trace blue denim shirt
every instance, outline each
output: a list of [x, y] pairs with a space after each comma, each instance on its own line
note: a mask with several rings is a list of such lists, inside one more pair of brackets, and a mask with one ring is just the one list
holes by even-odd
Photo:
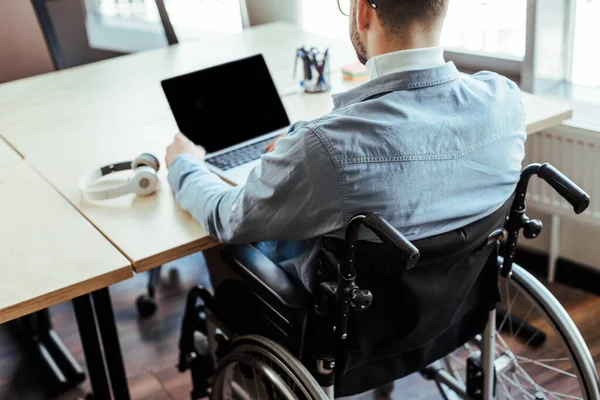
[[[342, 237], [349, 218], [360, 212], [377, 212], [412, 240], [424, 238], [448, 232], [490, 215], [510, 197], [519, 178], [526, 136], [525, 114], [519, 89], [513, 82], [495, 73], [481, 72], [471, 76], [462, 76], [451, 62], [438, 67], [389, 74], [368, 82], [348, 92], [334, 96], [334, 110], [320, 119], [296, 124], [286, 138], [278, 141], [273, 152], [264, 155], [244, 186], [230, 187], [190, 155], [179, 155], [173, 163], [168, 178], [176, 193], [178, 203], [206, 228], [211, 236], [224, 243], [243, 243], [276, 240], [280, 266], [299, 279], [310, 289], [314, 274], [312, 263], [318, 251], [319, 238], [325, 235]], [[359, 237], [363, 240], [377, 240], [365, 228]]]

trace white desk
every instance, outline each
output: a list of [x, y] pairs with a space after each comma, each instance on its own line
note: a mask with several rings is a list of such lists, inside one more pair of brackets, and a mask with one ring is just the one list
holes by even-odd
[[0, 261], [0, 280], [2, 287], [0, 294], [0, 324], [11, 320], [97, 290], [132, 277], [131, 266], [127, 259], [119, 252], [46, 182], [0, 139]]
[[[281, 92], [287, 93], [293, 85], [292, 74], [296, 47], [310, 43], [323, 49], [331, 45], [331, 68], [336, 71], [347, 60], [355, 58], [354, 51], [348, 43], [305, 32], [289, 24], [278, 23], [249, 29], [240, 34], [206, 33], [200, 41], [116, 58], [88, 65], [38, 76], [2, 85], [0, 91], [0, 134], [4, 134], [18, 149], [21, 136], [38, 135], [47, 135], [56, 130], [60, 134], [67, 125], [70, 131], [108, 133], [146, 124], [157, 119], [170, 117], [170, 111], [159, 83], [163, 79], [259, 53], [263, 54]], [[237, 90], [225, 86], [226, 90]]]
[[[114, 247], [69, 203], [0, 138], [0, 234], [0, 281], [2, 285], [0, 292], [0, 324], [21, 317], [36, 313], [22, 321], [23, 326], [31, 326], [35, 333], [23, 328], [24, 339], [32, 353], [38, 354], [40, 361], [50, 366], [48, 379], [62, 385], [77, 384], [81, 378], [81, 368], [54, 332], [47, 308], [72, 299], [91, 382], [96, 398], [109, 398], [110, 389], [105, 373], [104, 358], [109, 368], [113, 393], [127, 393], [127, 386], [110, 299], [108, 286], [130, 278], [133, 274], [130, 262]], [[111, 347], [103, 357], [96, 328], [97, 323], [104, 345]]]
[[[136, 271], [143, 271], [194, 252], [217, 245], [196, 222], [176, 205], [165, 178], [166, 170], [161, 171], [161, 187], [157, 195], [147, 198], [126, 197], [96, 204], [83, 201], [77, 187], [78, 180], [83, 173], [105, 164], [131, 159], [141, 152], [151, 152], [163, 160], [164, 151], [177, 129], [159, 84], [161, 79], [257, 53], [263, 53], [281, 93], [289, 93], [295, 48], [301, 45], [331, 47], [334, 92], [353, 86], [342, 81], [338, 67], [355, 59], [354, 51], [349, 43], [309, 34], [294, 26], [278, 23], [250, 29], [238, 35], [222, 34], [209, 34], [201, 41], [119, 58], [37, 77], [0, 86], [0, 109], [7, 111], [0, 114], [0, 133], [26, 157], [27, 161], [45, 177], [70, 201], [118, 248], [129, 258]], [[554, 125], [570, 116], [570, 108], [553, 101], [526, 96], [528, 130], [532, 132]], [[329, 111], [332, 104], [330, 94], [309, 95], [297, 93], [282, 98], [292, 120], [309, 119], [320, 116]]]

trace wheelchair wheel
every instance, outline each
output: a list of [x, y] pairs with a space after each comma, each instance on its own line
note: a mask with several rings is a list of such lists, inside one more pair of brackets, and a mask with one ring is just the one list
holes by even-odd
[[228, 353], [221, 361], [213, 378], [212, 395], [213, 400], [259, 400], [275, 399], [324, 400], [328, 399], [316, 381], [303, 365], [281, 346], [274, 342], [263, 337], [250, 335], [241, 337], [233, 342]]
[[[583, 339], [565, 310], [553, 296], [536, 278], [515, 264], [512, 279], [501, 279], [500, 288], [503, 300], [498, 306], [496, 322], [495, 364], [496, 374], [496, 399], [578, 399], [595, 400], [600, 398], [598, 388], [599, 384], [595, 364]], [[478, 338], [443, 359], [446, 370], [459, 381], [469, 383], [466, 371], [470, 356], [478, 357], [484, 344]]]

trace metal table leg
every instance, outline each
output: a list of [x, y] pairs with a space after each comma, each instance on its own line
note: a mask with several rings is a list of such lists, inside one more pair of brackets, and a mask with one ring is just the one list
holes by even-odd
[[93, 300], [103, 345], [105, 357], [109, 374], [115, 400], [130, 400], [130, 397], [124, 365], [116, 327], [112, 305], [108, 288], [104, 288], [92, 293]]
[[106, 373], [102, 351], [100, 344], [90, 295], [87, 294], [72, 300], [82, 343], [93, 393], [96, 399], [111, 399], [110, 389]]

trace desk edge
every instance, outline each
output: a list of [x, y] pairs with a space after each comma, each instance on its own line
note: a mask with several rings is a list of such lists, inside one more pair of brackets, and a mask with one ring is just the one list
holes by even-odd
[[32, 298], [5, 308], [4, 310], [0, 311], [0, 324], [2, 324], [29, 314], [61, 303], [112, 285], [133, 277], [131, 265], [127, 265], [118, 269], [81, 282], [79, 282], [43, 295]]
[[139, 273], [147, 271], [167, 263], [195, 253], [217, 247], [222, 244], [209, 236], [207, 236], [186, 244], [176, 247], [155, 255], [133, 262], [133, 268], [137, 274]]

